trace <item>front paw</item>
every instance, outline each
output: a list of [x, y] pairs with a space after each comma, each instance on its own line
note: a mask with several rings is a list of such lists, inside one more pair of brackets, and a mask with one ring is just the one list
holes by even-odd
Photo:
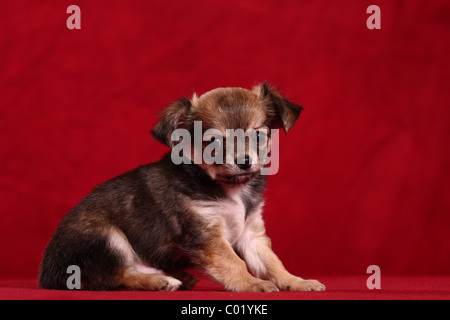
[[318, 281], [316, 280], [305, 280], [301, 278], [296, 277], [287, 284], [283, 286], [282, 286], [284, 290], [297, 291], [325, 291], [326, 287]]
[[273, 283], [272, 282], [258, 279], [254, 279], [254, 280], [249, 282], [244, 285], [232, 288], [227, 289], [231, 291], [246, 292], [278, 292], [279, 290], [277, 286]]
[[261, 280], [259, 280], [251, 285], [249, 291], [256, 292], [279, 292], [279, 290], [277, 286], [273, 283], [269, 281]]

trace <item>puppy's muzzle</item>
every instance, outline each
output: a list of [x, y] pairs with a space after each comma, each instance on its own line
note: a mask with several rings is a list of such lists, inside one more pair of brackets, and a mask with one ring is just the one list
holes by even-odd
[[236, 161], [237, 166], [242, 170], [248, 170], [251, 166], [252, 165], [249, 156], [242, 156], [244, 157], [237, 158]]

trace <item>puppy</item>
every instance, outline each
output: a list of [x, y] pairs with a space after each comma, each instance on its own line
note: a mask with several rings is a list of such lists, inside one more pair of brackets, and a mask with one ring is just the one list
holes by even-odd
[[[211, 144], [224, 145], [229, 129], [241, 129], [257, 136], [259, 149], [270, 146], [270, 129], [281, 128], [286, 132], [294, 125], [302, 108], [289, 101], [270, 85], [264, 82], [250, 90], [239, 88], [218, 88], [190, 100], [185, 98], [176, 101], [162, 111], [160, 121], [151, 132], [157, 140], [175, 149], [179, 142], [172, 135], [178, 128], [193, 134], [196, 121], [202, 125], [203, 136], [200, 145], [191, 143], [193, 148], [181, 155], [183, 161], [176, 165], [170, 152], [158, 162], [139, 167], [98, 186], [63, 218], [47, 247], [40, 268], [39, 283], [41, 287], [51, 289], [67, 289], [67, 267], [73, 265], [78, 266], [81, 274], [81, 290], [165, 290], [192, 289], [198, 279], [184, 271], [187, 267], [200, 266], [209, 275], [230, 291], [254, 291], [273, 292], [281, 290], [322, 291], [326, 288], [316, 280], [305, 280], [289, 273], [272, 250], [270, 240], [266, 235], [262, 217], [263, 193], [266, 186], [266, 176], [259, 174], [265, 165], [246, 139], [244, 155], [232, 150], [221, 153], [216, 150], [212, 153], [219, 158], [236, 160], [221, 164], [189, 161]], [[206, 135], [213, 129], [216, 134]]]

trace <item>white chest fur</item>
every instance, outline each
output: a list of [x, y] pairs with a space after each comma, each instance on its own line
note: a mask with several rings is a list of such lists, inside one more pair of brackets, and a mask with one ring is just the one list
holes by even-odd
[[225, 238], [229, 241], [231, 245], [234, 245], [244, 231], [245, 225], [245, 207], [240, 197], [240, 193], [236, 192], [226, 199], [218, 201], [195, 201], [194, 206], [194, 210], [207, 221], [208, 224], [213, 225], [219, 223], [222, 225]]

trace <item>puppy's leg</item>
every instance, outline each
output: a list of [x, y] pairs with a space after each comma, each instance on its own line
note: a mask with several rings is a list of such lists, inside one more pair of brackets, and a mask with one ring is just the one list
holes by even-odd
[[280, 260], [272, 250], [270, 240], [265, 233], [264, 223], [261, 216], [261, 209], [248, 216], [243, 234], [236, 244], [236, 248], [247, 264], [251, 272], [259, 278], [267, 279], [276, 284], [278, 288], [282, 290], [305, 291], [321, 291], [325, 290], [325, 286], [316, 280], [305, 280], [299, 277], [294, 276], [287, 271]]
[[[266, 239], [258, 239], [250, 243], [243, 254], [245, 259], [248, 264], [249, 268], [253, 273], [256, 270], [261, 270], [261, 265], [265, 267], [265, 272], [258, 275], [263, 278], [268, 279], [277, 285], [281, 290], [304, 291], [325, 291], [325, 286], [316, 280], [306, 280], [291, 274], [285, 269], [282, 263], [267, 243], [271, 242], [266, 236]], [[256, 255], [258, 258], [254, 259]]]
[[154, 290], [173, 291], [178, 289], [182, 285], [181, 281], [170, 276], [168, 276], [161, 270], [150, 267], [142, 263], [125, 236], [121, 231], [115, 228], [110, 228], [108, 233], [109, 241], [108, 243], [111, 249], [120, 256], [123, 263], [122, 272], [115, 277], [113, 285], [116, 289], [135, 290]]
[[247, 270], [247, 268], [243, 260], [239, 258], [232, 248], [228, 241], [227, 242], [223, 236], [216, 236], [202, 251], [199, 263], [204, 266], [208, 274], [224, 285], [225, 289], [229, 291], [250, 292], [271, 292], [278, 291], [278, 289], [272, 282], [254, 278]]
[[146, 274], [138, 272], [132, 268], [126, 268], [120, 276], [116, 280], [116, 284], [117, 288], [122, 288], [126, 290], [151, 290], [158, 291], [156, 290], [167, 291], [174, 291], [178, 289], [182, 284], [179, 280], [172, 277], [160, 274]]

